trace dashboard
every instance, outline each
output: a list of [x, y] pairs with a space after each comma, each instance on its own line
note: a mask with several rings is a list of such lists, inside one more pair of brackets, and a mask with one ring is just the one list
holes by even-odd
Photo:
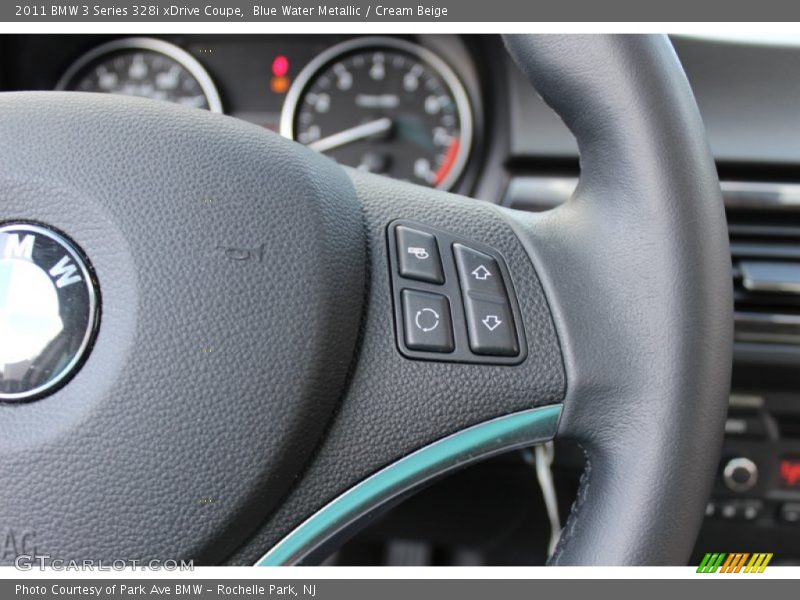
[[457, 38], [436, 36], [423, 38], [320, 36], [153, 37], [133, 36], [109, 38], [76, 36], [41, 36], [16, 39], [21, 46], [12, 52], [20, 59], [8, 76], [11, 89], [50, 89], [139, 96], [227, 114], [254, 123], [298, 141], [349, 166], [448, 191], [469, 179], [466, 172], [481, 134], [481, 105], [475, 70], [465, 45]]
[[[0, 90], [70, 90], [137, 95], [227, 114], [296, 140], [344, 164], [522, 210], [542, 211], [568, 200], [581, 171], [574, 138], [513, 65], [497, 36], [205, 35], [140, 36], [0, 35]], [[673, 41], [697, 97], [722, 183], [732, 247], [731, 281], [735, 291], [736, 340], [732, 395], [722, 462], [695, 553], [731, 549], [775, 552], [775, 563], [800, 565], [800, 286], [800, 46], [676, 36]], [[545, 561], [549, 525], [528, 455], [516, 454], [495, 459], [440, 482], [400, 506], [348, 544], [332, 561], [343, 564], [527, 564]], [[580, 450], [562, 445], [555, 448], [552, 485], [562, 516], [569, 510], [583, 465]]]

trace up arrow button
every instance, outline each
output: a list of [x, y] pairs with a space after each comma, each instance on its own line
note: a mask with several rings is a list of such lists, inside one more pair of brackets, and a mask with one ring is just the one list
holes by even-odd
[[463, 289], [505, 298], [506, 292], [497, 262], [493, 257], [458, 243], [454, 243], [453, 249], [460, 281]]
[[471, 275], [476, 279], [480, 281], [485, 281], [487, 278], [492, 276], [492, 273], [482, 264], [472, 271]]

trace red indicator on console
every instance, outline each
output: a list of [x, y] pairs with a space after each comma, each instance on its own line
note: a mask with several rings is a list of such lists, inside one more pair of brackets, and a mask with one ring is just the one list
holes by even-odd
[[794, 458], [790, 459], [783, 459], [780, 464], [780, 469], [779, 474], [782, 482], [785, 487], [793, 488], [800, 484], [800, 458]]
[[289, 70], [289, 61], [287, 57], [283, 55], [279, 55], [275, 57], [272, 63], [272, 74], [276, 77], [283, 77], [287, 75]]
[[288, 74], [290, 66], [288, 58], [283, 55], [279, 55], [274, 58], [271, 66], [272, 76], [270, 80], [270, 90], [274, 93], [279, 94], [283, 94], [287, 92], [290, 86], [290, 81]]

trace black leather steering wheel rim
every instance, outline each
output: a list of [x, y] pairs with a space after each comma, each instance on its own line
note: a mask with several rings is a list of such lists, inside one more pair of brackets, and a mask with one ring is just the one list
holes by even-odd
[[[691, 550], [717, 463], [729, 385], [732, 345], [730, 258], [718, 181], [691, 91], [667, 38], [660, 36], [511, 36], [505, 40], [513, 56], [578, 139], [582, 171], [579, 189], [566, 205], [543, 215], [526, 214], [346, 169], [302, 147], [229, 118], [135, 99], [73, 94], [5, 94], [0, 97], [0, 192], [7, 201], [0, 221], [38, 222], [65, 232], [91, 260], [103, 298], [103, 315], [94, 349], [73, 379], [54, 394], [34, 402], [0, 406], [0, 513], [5, 521], [37, 532], [37, 549], [57, 558], [191, 558], [204, 563], [251, 564], [368, 478], [441, 443], [522, 415], [554, 415], [544, 433], [539, 424], [490, 435], [424, 475], [418, 474], [349, 515], [361, 518], [443, 472], [488, 454], [557, 435], [579, 442], [590, 465], [552, 564], [682, 564]], [[402, 220], [499, 255], [516, 296], [526, 352], [518, 364], [410, 358], [400, 351], [394, 303], [397, 284], [431, 292], [437, 285], [397, 279], [389, 269], [392, 226]], [[331, 523], [315, 540], [328, 541], [363, 518]], [[286, 562], [305, 561], [316, 548], [310, 543]], [[453, 315], [464, 314], [456, 295], [450, 299]], [[73, 458], [57, 465], [47, 461], [54, 455]], [[457, 280], [453, 265], [446, 266], [448, 281]]]
[[[732, 365], [732, 292], [729, 278], [730, 258], [725, 217], [716, 172], [693, 95], [673, 49], [666, 36], [572, 36], [565, 38], [510, 37], [508, 48], [548, 103], [559, 113], [579, 141], [582, 174], [578, 191], [562, 212], [530, 223], [542, 265], [563, 265], [549, 278], [565, 320], [560, 335], [570, 381], [559, 435], [576, 439], [586, 449], [588, 464], [576, 502], [552, 562], [556, 564], [684, 564], [691, 550], [716, 471]], [[581, 240], [564, 241], [562, 221], [587, 221]], [[588, 302], [598, 302], [613, 311], [613, 319], [586, 321]], [[584, 262], [579, 255], [568, 256], [578, 248], [585, 259], [606, 255], [611, 261], [575, 271]], [[626, 332], [635, 329], [642, 333], [629, 338]]]

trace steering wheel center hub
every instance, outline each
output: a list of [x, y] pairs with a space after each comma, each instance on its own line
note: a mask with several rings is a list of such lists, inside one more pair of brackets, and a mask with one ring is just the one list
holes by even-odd
[[27, 223], [7, 223], [0, 226], [0, 337], [3, 341], [0, 351], [0, 401], [28, 400], [53, 391], [68, 381], [79, 367], [93, 339], [99, 316], [96, 284], [87, 263], [75, 246], [59, 233], [41, 226]]
[[[233, 546], [268, 515], [302, 469], [343, 392], [358, 333], [365, 287], [365, 243], [360, 205], [349, 178], [331, 161], [259, 128], [217, 115], [139, 99], [66, 94], [6, 95], [0, 102], [0, 138], [14, 142], [0, 145], [0, 195], [8, 221], [0, 229], [0, 400], [39, 398], [37, 402], [0, 405], [0, 498], [4, 520], [37, 532], [37, 547], [54, 557], [80, 558], [82, 548], [91, 547], [98, 557], [187, 558], [216, 561]], [[60, 499], [69, 498], [70, 519], [65, 523]], [[102, 286], [102, 323], [98, 324], [98, 281]], [[51, 461], [53, 455], [73, 457], [68, 461]]]

